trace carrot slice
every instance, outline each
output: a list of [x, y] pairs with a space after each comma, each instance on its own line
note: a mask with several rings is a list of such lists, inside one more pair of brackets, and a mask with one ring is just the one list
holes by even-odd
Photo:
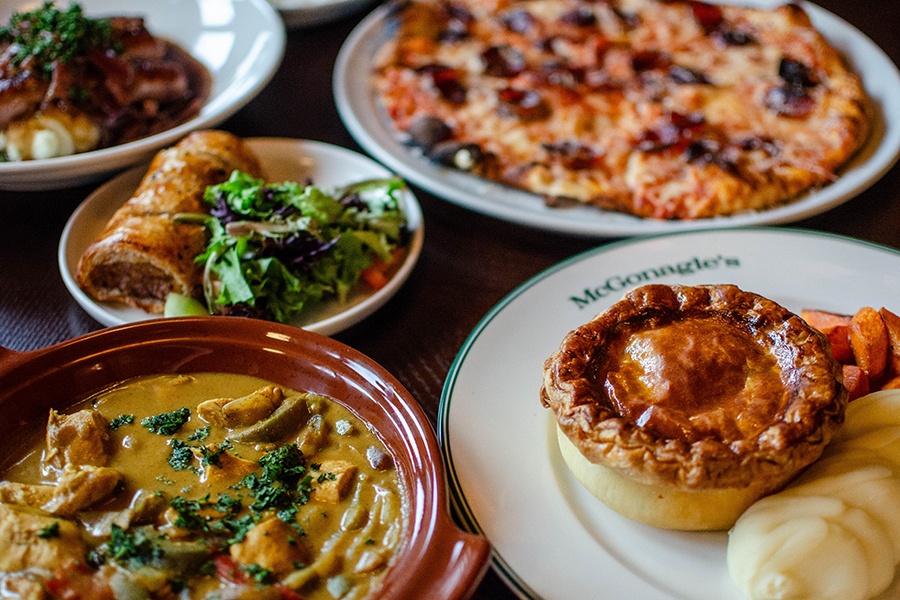
[[382, 270], [367, 268], [361, 272], [361, 279], [374, 290], [379, 290], [386, 286], [389, 280]]
[[393, 250], [389, 260], [376, 259], [365, 269], [361, 272], [360, 277], [363, 281], [373, 289], [378, 290], [384, 287], [388, 282], [390, 278], [399, 267], [405, 255], [405, 248], [399, 247]]
[[882, 307], [879, 311], [887, 330], [890, 343], [890, 350], [888, 358], [888, 374], [892, 377], [900, 376], [900, 316]]
[[859, 367], [855, 365], [843, 365], [843, 384], [849, 393], [849, 400], [851, 401], [870, 393], [870, 386], [868, 378], [865, 372]]
[[852, 315], [843, 314], [826, 311], [810, 309], [802, 309], [800, 315], [808, 324], [824, 333], [833, 328], [843, 326], [848, 328], [852, 319]]
[[801, 311], [800, 316], [810, 325], [824, 334], [829, 340], [831, 347], [831, 353], [835, 360], [842, 364], [853, 364], [854, 358], [850, 343], [850, 326], [853, 316], [819, 310], [805, 309]]
[[862, 307], [852, 317], [850, 328], [850, 343], [856, 363], [866, 374], [870, 380], [876, 380], [884, 373], [887, 363], [890, 342], [887, 328], [884, 321], [878, 311], [870, 307]]

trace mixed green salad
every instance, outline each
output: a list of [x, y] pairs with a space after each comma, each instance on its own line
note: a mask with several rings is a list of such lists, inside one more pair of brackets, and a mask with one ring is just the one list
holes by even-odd
[[331, 191], [296, 182], [268, 183], [236, 170], [226, 182], [207, 188], [204, 200], [212, 206], [211, 215], [180, 215], [182, 220], [202, 220], [210, 234], [206, 249], [196, 260], [204, 265], [203, 284], [206, 307], [195, 300], [172, 294], [167, 301], [166, 314], [171, 316], [204, 313], [247, 316], [287, 323], [296, 318], [308, 305], [324, 300], [345, 301], [350, 291], [360, 280], [377, 289], [387, 282], [386, 272], [401, 259], [410, 234], [402, 205], [403, 180], [396, 178], [365, 180]]

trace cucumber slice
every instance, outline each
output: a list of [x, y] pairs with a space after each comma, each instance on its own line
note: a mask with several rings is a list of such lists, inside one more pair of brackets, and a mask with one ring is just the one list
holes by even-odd
[[204, 316], [210, 314], [207, 308], [200, 302], [193, 298], [172, 292], [167, 296], [164, 308], [164, 317], [193, 316]]

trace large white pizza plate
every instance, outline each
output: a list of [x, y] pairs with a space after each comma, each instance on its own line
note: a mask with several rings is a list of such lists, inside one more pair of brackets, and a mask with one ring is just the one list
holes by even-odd
[[[900, 251], [846, 238], [803, 230], [752, 228], [678, 233], [615, 242], [574, 257], [534, 277], [506, 297], [482, 319], [466, 341], [449, 371], [439, 407], [438, 428], [455, 510], [465, 527], [485, 535], [493, 546], [493, 566], [520, 598], [570, 600], [576, 598], [663, 600], [738, 600], [742, 597], [729, 578], [726, 566], [727, 534], [673, 532], [632, 522], [607, 508], [586, 491], [572, 475], [559, 455], [552, 412], [541, 407], [539, 399], [543, 361], [557, 348], [564, 336], [637, 286], [649, 283], [682, 284], [732, 284], [768, 297], [796, 312], [809, 307], [851, 314], [864, 305], [900, 310]], [[897, 583], [883, 598], [898, 598]]]
[[[97, 237], [114, 212], [129, 199], [146, 171], [146, 166], [141, 166], [125, 172], [99, 188], [79, 205], [68, 221], [62, 233], [58, 253], [59, 268], [66, 288], [80, 306], [97, 321], [106, 326], [112, 326], [160, 317], [122, 304], [95, 301], [80, 288], [75, 279], [78, 260], [85, 250]], [[247, 143], [260, 159], [268, 181], [310, 181], [316, 186], [327, 190], [363, 180], [390, 176], [391, 172], [369, 158], [344, 148], [321, 142], [282, 138], [249, 138]], [[424, 237], [424, 227], [421, 209], [413, 193], [407, 189], [404, 193], [404, 209], [412, 236], [402, 263], [385, 286], [375, 292], [360, 283], [343, 303], [332, 301], [309, 307], [291, 324], [324, 335], [333, 335], [369, 316], [396, 294], [410, 275], [421, 253]]]
[[[264, 0], [144, 0], [134, 3], [124, 3], [119, 0], [78, 0], [86, 15], [93, 18], [121, 15], [143, 17], [150, 33], [176, 43], [204, 65], [213, 77], [210, 95], [198, 114], [187, 122], [154, 135], [108, 148], [63, 157], [17, 162], [0, 162], [0, 188], [12, 190], [47, 190], [85, 184], [148, 159], [156, 151], [194, 130], [213, 127], [223, 122], [251, 100], [269, 81], [281, 63], [286, 41], [284, 24], [276, 11]], [[35, 9], [41, 3], [30, 0], [3, 0], [0, 4], [0, 24], [6, 24], [13, 13]]]
[[334, 21], [347, 17], [371, 4], [374, 0], [269, 0], [270, 4], [277, 9], [288, 29], [296, 29], [309, 28], [327, 24]]
[[[614, 237], [727, 227], [789, 223], [821, 213], [851, 199], [880, 178], [894, 164], [900, 152], [900, 72], [887, 55], [863, 33], [832, 13], [814, 4], [802, 2], [814, 23], [845, 57], [852, 68], [859, 73], [871, 101], [873, 129], [866, 144], [830, 185], [807, 194], [792, 203], [764, 211], [741, 213], [734, 216], [686, 221], [668, 221], [644, 219], [589, 207], [549, 208], [541, 197], [434, 164], [401, 142], [379, 104], [369, 83], [373, 57], [391, 34], [390, 6], [382, 6], [366, 17], [348, 37], [337, 58], [333, 82], [334, 94], [339, 114], [350, 133], [366, 151], [411, 182], [446, 200], [487, 215], [536, 228], [583, 236]], [[746, 0], [745, 4], [770, 5], [774, 2]]]

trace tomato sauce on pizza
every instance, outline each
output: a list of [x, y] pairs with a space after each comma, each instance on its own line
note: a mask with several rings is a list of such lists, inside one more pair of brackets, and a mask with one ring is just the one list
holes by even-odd
[[870, 129], [867, 98], [858, 76], [847, 67], [838, 51], [815, 29], [806, 12], [795, 3], [767, 9], [680, 0], [413, 0], [397, 4], [391, 12], [390, 39], [377, 54], [372, 79], [376, 95], [398, 134], [437, 163], [541, 195], [551, 207], [577, 202], [647, 218], [698, 219], [766, 209], [794, 200], [803, 193], [830, 183], [864, 142]]

